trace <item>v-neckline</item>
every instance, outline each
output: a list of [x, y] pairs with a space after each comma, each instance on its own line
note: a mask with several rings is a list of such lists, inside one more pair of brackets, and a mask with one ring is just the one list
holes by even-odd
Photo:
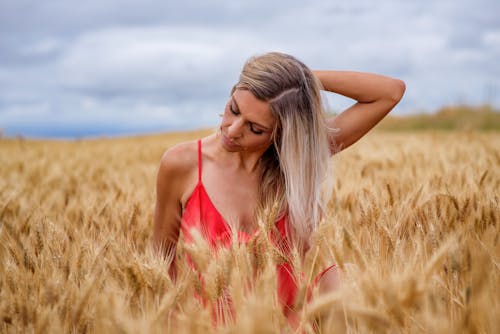
[[[217, 214], [224, 225], [225, 228], [231, 233], [233, 233], [233, 229], [232, 227], [221, 214], [219, 210], [217, 209], [213, 203], [213, 202], [205, 188], [202, 182], [199, 182], [197, 186], [197, 187], [201, 187], [202, 190], [209, 203], [212, 208]], [[244, 234], [248, 236], [253, 236], [258, 231], [258, 227], [257, 227], [251, 232], [246, 232], [236, 228], [236, 232]]]

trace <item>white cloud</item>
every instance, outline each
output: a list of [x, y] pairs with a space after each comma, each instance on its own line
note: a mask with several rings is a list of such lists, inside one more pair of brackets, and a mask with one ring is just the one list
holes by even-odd
[[62, 41], [58, 39], [54, 38], [48, 38], [36, 42], [32, 44], [26, 45], [22, 48], [19, 52], [27, 56], [39, 56], [48, 55], [56, 52], [60, 50], [62, 46]]
[[[181, 91], [180, 87], [185, 87], [185, 90], [207, 90], [220, 93], [221, 88], [228, 89], [227, 85], [232, 84], [236, 78], [236, 74], [242, 65], [243, 59], [260, 49], [266, 49], [266, 43], [255, 39], [252, 35], [242, 31], [228, 31], [224, 29], [209, 29], [201, 27], [188, 28], [160, 26], [143, 28], [117, 28], [95, 31], [83, 35], [71, 44], [62, 56], [57, 70], [58, 80], [62, 86], [77, 89], [96, 91], [101, 90], [117, 93], [134, 91], [141, 92], [153, 91], [158, 92]], [[218, 85], [213, 85], [216, 79]]]
[[486, 46], [491, 48], [493, 52], [499, 53], [500, 51], [500, 28], [499, 30], [495, 30], [487, 31], [480, 37], [482, 37], [482, 41]]
[[[485, 85], [492, 92], [498, 92], [500, 69], [500, 23], [496, 16], [500, 5], [492, 0], [478, 0], [477, 4], [464, 1], [381, 1], [333, 2], [325, 0], [312, 2], [291, 1], [284, 5], [261, 0], [245, 3], [185, 0], [181, 3], [149, 0], [143, 2], [103, 0], [70, 4], [64, 1], [53, 1], [47, 4], [27, 0], [0, 3], [0, 127], [22, 129], [22, 124], [41, 127], [56, 123], [69, 128], [81, 124], [120, 127], [124, 129], [139, 127], [192, 128], [205, 125], [212, 126], [217, 122], [217, 114], [223, 106], [245, 60], [253, 54], [274, 50], [291, 53], [313, 68], [348, 69], [377, 72], [402, 78], [407, 84], [406, 96], [395, 112], [409, 112], [422, 109], [433, 110], [445, 104], [461, 101], [479, 103], [485, 100]], [[337, 110], [347, 107], [353, 101], [329, 95], [330, 106]], [[489, 93], [488, 100], [500, 105], [499, 96]]]

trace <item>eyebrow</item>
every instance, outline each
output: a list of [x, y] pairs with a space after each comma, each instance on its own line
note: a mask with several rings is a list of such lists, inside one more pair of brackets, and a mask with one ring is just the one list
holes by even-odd
[[[249, 121], [251, 124], [256, 125], [264, 129], [265, 130], [270, 131], [271, 129], [267, 127], [255, 122]], [[231, 99], [234, 104], [235, 104], [237, 112], [238, 111], [240, 111], [240, 109], [234, 97], [232, 96], [231, 95]]]

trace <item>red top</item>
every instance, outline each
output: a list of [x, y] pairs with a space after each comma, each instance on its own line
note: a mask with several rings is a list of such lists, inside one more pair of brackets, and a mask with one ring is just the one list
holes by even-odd
[[[181, 229], [187, 242], [192, 242], [192, 238], [190, 233], [190, 229], [195, 228], [199, 230], [212, 247], [229, 246], [231, 243], [231, 237], [232, 233], [231, 228], [214, 206], [205, 189], [202, 182], [202, 162], [201, 139], [198, 142], [198, 182], [193, 192], [187, 201], [181, 220]], [[291, 263], [283, 263], [277, 265], [277, 272], [278, 298], [286, 314], [292, 308], [294, 303], [297, 292], [297, 284]], [[280, 235], [272, 237], [274, 241], [279, 240], [277, 244], [283, 245], [282, 240], [287, 244], [287, 225], [286, 216], [284, 216], [275, 223]], [[238, 239], [241, 242], [248, 242], [252, 236], [242, 231], [237, 231]]]

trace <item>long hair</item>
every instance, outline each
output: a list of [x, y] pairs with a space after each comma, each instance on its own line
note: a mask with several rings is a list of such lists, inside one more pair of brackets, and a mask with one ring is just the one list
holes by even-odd
[[263, 217], [262, 213], [277, 212], [277, 219], [287, 212], [290, 228], [289, 235], [293, 238], [296, 246], [307, 244], [310, 237], [325, 213], [332, 189], [331, 182], [332, 174], [328, 133], [321, 96], [321, 84], [308, 67], [291, 55], [275, 52], [250, 58], [245, 64], [240, 75], [239, 81], [233, 88], [233, 93], [236, 88], [249, 90], [256, 98], [269, 103], [271, 111], [276, 120], [273, 132], [273, 143], [261, 158], [262, 171], [259, 193], [258, 216]]

